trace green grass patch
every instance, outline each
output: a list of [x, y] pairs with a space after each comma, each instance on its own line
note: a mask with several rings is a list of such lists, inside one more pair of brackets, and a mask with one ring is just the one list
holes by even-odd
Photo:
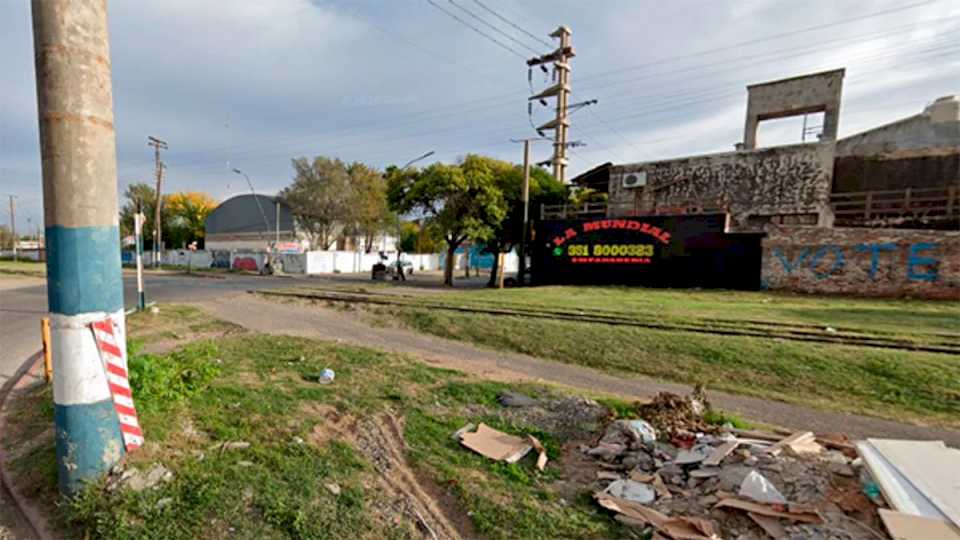
[[448, 338], [463, 340], [497, 349], [513, 351], [627, 375], [645, 375], [682, 383], [703, 384], [710, 388], [829, 409], [873, 415], [904, 421], [930, 422], [953, 427], [960, 426], [960, 358], [950, 355], [733, 336], [720, 336], [597, 324], [479, 315], [432, 310], [404, 308], [394, 313], [416, 330]]
[[46, 266], [45, 262], [24, 261], [0, 260], [0, 275], [12, 275], [32, 277], [46, 277]]
[[[57, 518], [69, 537], [112, 538], [420, 538], [415, 521], [396, 510], [398, 502], [379, 484], [379, 462], [358, 426], [390, 416], [399, 418], [409, 465], [440, 498], [442, 506], [467, 524], [465, 534], [496, 538], [622, 538], [622, 527], [589, 499], [588, 493], [563, 483], [557, 461], [564, 440], [548, 429], [503, 413], [495, 398], [507, 389], [545, 398], [557, 396], [557, 390], [539, 385], [512, 385], [475, 380], [452, 370], [435, 368], [403, 356], [299, 338], [246, 334], [197, 341], [165, 354], [140, 353], [141, 339], [135, 329], [129, 346], [131, 382], [148, 444], [128, 457], [127, 467], [145, 471], [159, 462], [175, 474], [172, 480], [138, 493], [126, 488], [107, 490], [105, 483], [90, 485], [77, 499], [57, 502]], [[533, 434], [545, 444], [551, 463], [545, 473], [535, 472], [532, 455], [511, 465], [491, 461], [462, 447], [450, 434], [467, 422], [482, 422], [515, 435]], [[20, 457], [21, 471], [31, 471], [41, 498], [56, 499], [55, 457], [49, 441]], [[23, 403], [22, 430], [37, 434], [40, 426], [50, 426], [49, 390], [38, 386]], [[318, 385], [315, 376], [326, 366], [336, 371], [334, 384]], [[237, 450], [218, 450], [217, 443], [245, 440], [251, 446]], [[193, 316], [192, 308], [161, 306], [161, 312]], [[336, 495], [327, 486], [333, 484], [340, 489]]]

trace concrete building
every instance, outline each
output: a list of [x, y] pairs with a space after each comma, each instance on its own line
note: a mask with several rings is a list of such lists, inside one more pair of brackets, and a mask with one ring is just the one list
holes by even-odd
[[[837, 140], [844, 69], [749, 85], [743, 138], [736, 151], [655, 161], [619, 164], [605, 163], [579, 175], [572, 182], [577, 188], [589, 188], [606, 195], [606, 200], [573, 207], [566, 205], [541, 208], [542, 220], [598, 217], [724, 215], [726, 233], [763, 233], [761, 287], [816, 293], [927, 297], [960, 300], [960, 100], [955, 96], [940, 97], [917, 114]], [[810, 113], [824, 113], [823, 133], [817, 142], [763, 148], [756, 135], [760, 121]]]

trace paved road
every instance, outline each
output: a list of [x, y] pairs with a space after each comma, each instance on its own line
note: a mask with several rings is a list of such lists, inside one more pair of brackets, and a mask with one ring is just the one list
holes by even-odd
[[[39, 320], [47, 313], [47, 304], [45, 280], [36, 278], [16, 276], [12, 277], [0, 275], [0, 396], [2, 390], [30, 356], [41, 348]], [[145, 279], [149, 299], [164, 302], [194, 302], [214, 299], [222, 295], [250, 289], [266, 289], [291, 285], [290, 279], [229, 274], [220, 279], [161, 274], [153, 275], [148, 274]], [[33, 539], [29, 527], [19, 514], [5, 490], [0, 489], [0, 540]], [[125, 305], [132, 306], [136, 303], [136, 281], [131, 275], [124, 275]]]

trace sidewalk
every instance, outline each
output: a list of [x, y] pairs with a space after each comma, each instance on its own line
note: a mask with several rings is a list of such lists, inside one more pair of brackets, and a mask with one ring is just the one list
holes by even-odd
[[[689, 386], [658, 381], [650, 378], [617, 376], [587, 368], [514, 353], [496, 351], [399, 328], [372, 326], [353, 314], [321, 307], [271, 301], [248, 294], [237, 294], [204, 301], [200, 305], [216, 317], [260, 332], [318, 338], [414, 355], [432, 364], [478, 375], [485, 378], [507, 381], [543, 381], [601, 393], [613, 394], [635, 399], [649, 398], [661, 391], [687, 394]], [[866, 437], [941, 440], [954, 447], [960, 447], [960, 430], [905, 424], [873, 417], [809, 408], [791, 404], [712, 391], [707, 388], [711, 403], [721, 409], [736, 413], [752, 420], [785, 427], [823, 432], [843, 432], [854, 438]]]

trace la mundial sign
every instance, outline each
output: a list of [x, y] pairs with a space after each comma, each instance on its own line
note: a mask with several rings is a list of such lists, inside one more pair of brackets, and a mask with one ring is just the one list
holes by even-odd
[[760, 235], [724, 233], [725, 215], [680, 215], [543, 221], [537, 224], [532, 258], [533, 282], [539, 284], [615, 284], [670, 287], [717, 287], [747, 289], [760, 287]]
[[[671, 239], [671, 233], [647, 222], [628, 219], [604, 219], [584, 222], [576, 226], [567, 228], [561, 235], [555, 236], [552, 240], [554, 247], [552, 252], [554, 257], [567, 258], [571, 264], [650, 264], [655, 256], [656, 243], [667, 245]], [[619, 231], [627, 234], [604, 234], [608, 231], [614, 232]]]

